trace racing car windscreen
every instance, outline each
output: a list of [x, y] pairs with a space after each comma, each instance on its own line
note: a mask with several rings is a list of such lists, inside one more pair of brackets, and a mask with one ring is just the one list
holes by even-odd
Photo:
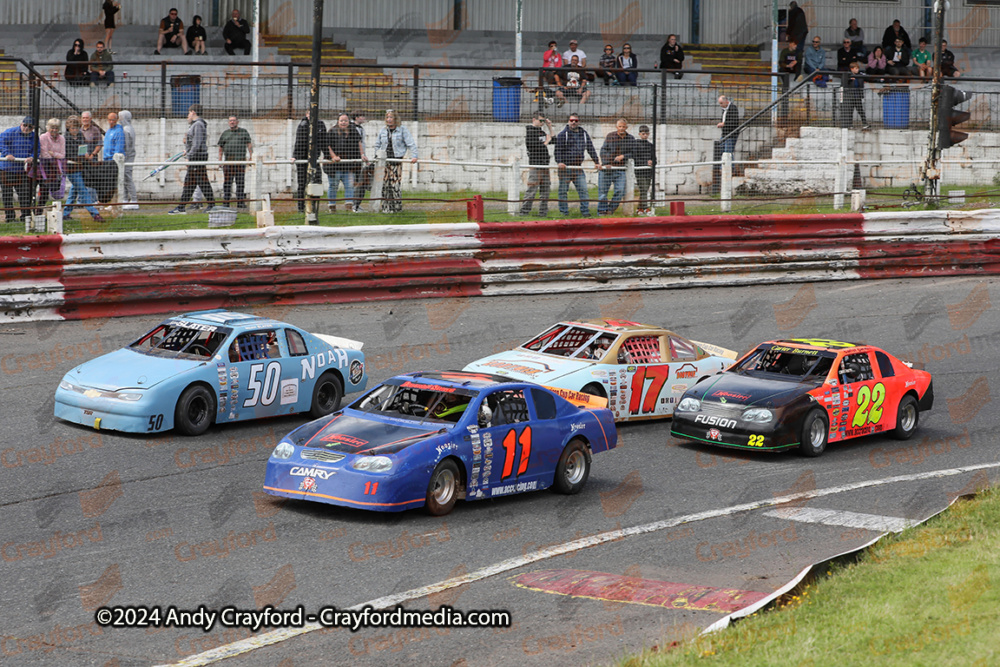
[[521, 346], [522, 348], [536, 352], [564, 357], [577, 357], [587, 359], [601, 358], [617, 339], [616, 335], [609, 332], [584, 327], [565, 324], [558, 324]]
[[401, 384], [383, 384], [358, 400], [350, 406], [353, 410], [405, 419], [438, 423], [457, 423], [461, 418], [477, 393], [462, 389], [443, 385], [426, 385], [404, 380]]
[[132, 343], [129, 348], [140, 353], [156, 356], [197, 359], [211, 358], [225, 341], [232, 330], [228, 328], [192, 323], [164, 322]]
[[820, 383], [825, 379], [832, 367], [836, 354], [822, 350], [804, 349], [778, 345], [760, 347], [732, 368], [731, 372], [772, 379], [787, 379], [795, 381], [813, 381]]

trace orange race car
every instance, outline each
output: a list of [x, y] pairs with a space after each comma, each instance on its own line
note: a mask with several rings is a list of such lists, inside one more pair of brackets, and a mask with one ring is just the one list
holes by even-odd
[[908, 439], [916, 432], [920, 412], [933, 408], [932, 375], [873, 346], [819, 339], [792, 339], [765, 342], [742, 357], [724, 373], [707, 378], [686, 391], [675, 409], [671, 432], [674, 436], [731, 448], [766, 450], [785, 450], [797, 447], [806, 456], [820, 456], [829, 443], [881, 432], [891, 432], [897, 439]]

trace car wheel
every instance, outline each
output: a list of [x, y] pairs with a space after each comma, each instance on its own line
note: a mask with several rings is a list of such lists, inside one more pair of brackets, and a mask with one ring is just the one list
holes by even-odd
[[803, 420], [800, 436], [800, 443], [799, 448], [801, 453], [806, 456], [815, 457], [820, 456], [825, 450], [828, 438], [828, 425], [827, 418], [821, 410], [813, 409]]
[[310, 416], [315, 419], [325, 416], [339, 409], [343, 395], [343, 388], [340, 380], [334, 373], [328, 372], [321, 375], [314, 387]]
[[578, 439], [573, 439], [564, 448], [557, 465], [553, 488], [560, 493], [570, 495], [579, 493], [583, 488], [589, 476], [591, 461], [591, 455], [587, 447]]
[[581, 392], [587, 394], [603, 398], [607, 398], [603, 388], [600, 383], [590, 383], [582, 388]]
[[425, 506], [428, 513], [434, 516], [442, 516], [451, 512], [457, 500], [459, 481], [460, 477], [458, 467], [452, 459], [445, 459], [438, 464], [431, 476], [426, 495]]
[[178, 400], [175, 410], [175, 428], [184, 435], [195, 436], [204, 433], [212, 424], [215, 412], [215, 401], [210, 391], [202, 385], [192, 385], [185, 389]]
[[917, 429], [919, 421], [919, 411], [917, 401], [913, 396], [908, 394], [900, 402], [897, 411], [897, 420], [893, 435], [896, 439], [904, 440], [911, 438]]

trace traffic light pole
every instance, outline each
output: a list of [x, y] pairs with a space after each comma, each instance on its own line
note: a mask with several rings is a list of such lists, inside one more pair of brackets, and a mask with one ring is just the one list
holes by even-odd
[[942, 66], [941, 68], [945, 4], [944, 0], [935, 0], [933, 8], [933, 44], [934, 64], [932, 77], [931, 102], [931, 114], [928, 147], [928, 156], [921, 170], [924, 183], [925, 202], [936, 207], [940, 174], [939, 161], [940, 157], [939, 114], [939, 102], [942, 92], [941, 87]]

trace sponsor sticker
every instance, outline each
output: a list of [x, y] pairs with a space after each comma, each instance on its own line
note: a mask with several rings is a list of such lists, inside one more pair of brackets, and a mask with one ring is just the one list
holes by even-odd
[[280, 384], [280, 404], [284, 405], [296, 403], [298, 400], [298, 394], [299, 382], [297, 378], [292, 378], [290, 379], [282, 380]]
[[360, 382], [364, 373], [364, 364], [359, 360], [354, 360], [351, 364], [349, 377], [352, 384], [356, 384]]
[[311, 467], [295, 466], [290, 469], [289, 474], [293, 476], [297, 476], [311, 478], [318, 478], [324, 480], [328, 479], [337, 473], [338, 471], [316, 467]]
[[697, 373], [697, 368], [694, 364], [686, 363], [677, 368], [675, 376], [679, 379], [687, 379], [694, 378]]

